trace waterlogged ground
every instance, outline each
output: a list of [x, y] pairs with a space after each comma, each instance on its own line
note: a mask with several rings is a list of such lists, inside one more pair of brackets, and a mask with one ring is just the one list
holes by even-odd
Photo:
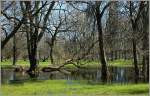
[[[2, 68], [1, 73], [1, 84], [2, 82], [1, 89], [1, 96], [148, 96], [149, 92], [149, 87], [148, 83], [144, 83], [140, 82], [139, 84], [134, 84], [134, 77], [132, 64], [131, 60], [125, 60], [127, 61], [121, 60], [115, 60], [117, 61], [109, 62], [109, 67], [108, 67], [110, 74], [108, 83], [104, 85], [104, 84], [100, 83], [101, 72], [99, 66], [99, 62], [91, 61], [93, 62], [86, 62], [86, 63], [85, 67], [89, 69], [87, 69], [77, 70], [79, 69], [72, 67], [74, 66], [67, 66], [66, 69], [68, 69], [68, 68], [72, 70], [71, 74], [67, 75], [63, 75], [65, 74], [59, 72], [53, 73], [40, 73], [38, 78], [35, 80], [31, 80], [30, 76], [24, 72], [20, 73], [16, 73], [11, 69], [12, 65], [9, 60], [1, 63]], [[29, 66], [29, 62], [28, 64], [27, 61], [20, 60], [20, 62], [18, 59], [17, 65], [20, 65], [25, 67]], [[40, 62], [40, 67], [48, 66], [50, 62]], [[141, 81], [143, 81], [142, 78]]]
[[[61, 70], [61, 72], [57, 71], [51, 72], [44, 72], [40, 71], [36, 78], [39, 80], [57, 80], [61, 79], [66, 80], [84, 80], [96, 82], [101, 82], [101, 69], [99, 68], [91, 68], [85, 69], [87, 68], [79, 69], [70, 69], [66, 68], [66, 69]], [[134, 75], [134, 68], [132, 67], [114, 67], [110, 66], [112, 67], [108, 67], [109, 72], [108, 77], [108, 83], [134, 83], [135, 80]], [[14, 69], [1, 69], [1, 83], [7, 83], [11, 81], [19, 80], [20, 81], [28, 80], [32, 77], [24, 71], [22, 72], [14, 72]], [[139, 82], [142, 83], [144, 82], [144, 77], [143, 79], [140, 73], [141, 78], [139, 78]]]
[[80, 81], [70, 80], [71, 81], [65, 80], [56, 80], [34, 81], [29, 80], [29, 81], [24, 82], [20, 83], [6, 84], [2, 84], [1, 88], [2, 92], [2, 95], [0, 96], [120, 96], [148, 96], [148, 90], [149, 92], [148, 84], [108, 84], [104, 85], [99, 83], [100, 84], [94, 84], [84, 80]]

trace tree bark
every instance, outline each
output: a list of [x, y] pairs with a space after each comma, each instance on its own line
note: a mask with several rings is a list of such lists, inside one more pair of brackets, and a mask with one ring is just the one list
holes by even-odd
[[124, 58], [126, 61], [127, 57], [127, 50], [124, 50], [123, 54], [124, 52]]
[[145, 78], [143, 79], [146, 79], [147, 82], [149, 82], [149, 41], [148, 43], [149, 39], [149, 21], [148, 23], [149, 19], [149, 3], [147, 0], [147, 3], [143, 4], [145, 3], [141, 3], [144, 7], [145, 5], [145, 9], [142, 11], [142, 21], [143, 29], [142, 29], [144, 37], [143, 35], [143, 54], [144, 52], [143, 59], [143, 71], [142, 71]]
[[[30, 24], [29, 26], [27, 25], [25, 25], [29, 27], [29, 29], [28, 27], [26, 32], [27, 34], [27, 44], [28, 52], [28, 56], [30, 63], [30, 67], [28, 71], [30, 73], [35, 73], [37, 68], [37, 61], [36, 57], [37, 51], [37, 42], [38, 32], [38, 28], [36, 27], [34, 28], [31, 23]], [[26, 19], [26, 20], [30, 20], [28, 21], [30, 22], [34, 22], [34, 20], [37, 25], [37, 22], [38, 14], [33, 17], [31, 11], [30, 12], [31, 8], [31, 2], [29, 1], [25, 1], [26, 9], [26, 14], [27, 12]], [[36, 4], [35, 6], [38, 8]]]
[[50, 56], [51, 64], [55, 63], [54, 62], [53, 57], [53, 46], [51, 46], [50, 51]]
[[14, 34], [13, 41], [13, 65], [15, 65], [16, 61], [16, 38]]
[[113, 56], [113, 51], [111, 51], [111, 61], [115, 60], [113, 59], [114, 55]]
[[115, 59], [116, 61], [118, 57], [117, 53], [117, 50], [115, 50], [114, 54], [115, 52]]
[[143, 57], [142, 60], [143, 58], [142, 63], [142, 70], [143, 80], [145, 83], [146, 79], [146, 59], [144, 55]]
[[136, 39], [137, 39], [135, 35], [136, 33], [137, 35], [138, 30], [137, 26], [138, 28], [138, 20], [139, 20], [141, 16], [141, 12], [142, 12], [144, 5], [143, 7], [144, 2], [142, 1], [141, 1], [136, 15], [134, 18], [133, 14], [135, 10], [133, 9], [135, 9], [134, 6], [133, 2], [131, 0], [129, 3], [130, 7], [129, 8], [130, 15], [130, 19], [132, 27], [132, 32], [133, 30], [132, 35], [133, 35], [132, 39], [132, 43], [133, 57], [134, 64], [135, 78], [135, 83], [138, 83], [139, 75], [139, 69], [137, 63], [138, 65], [137, 58], [137, 49], [136, 48], [137, 44]]
[[135, 78], [135, 83], [138, 83], [139, 77], [139, 71], [137, 63], [137, 55], [136, 42], [134, 38], [133, 38], [132, 42], [133, 52], [133, 58], [134, 64]]
[[147, 54], [146, 59], [147, 63], [146, 61], [147, 67], [147, 79], [146, 79], [148, 83], [149, 81], [149, 54], [148, 56]]
[[[99, 8], [101, 3], [102, 2], [98, 1], [96, 3], [96, 16], [97, 24], [98, 34], [99, 48], [99, 53], [101, 64], [102, 64], [101, 69], [101, 78], [102, 82], [107, 82], [107, 65], [105, 55], [104, 44], [104, 40], [102, 28], [101, 19], [105, 10], [105, 9], [104, 8], [100, 14], [100, 8]], [[107, 6], [103, 7], [105, 8]]]

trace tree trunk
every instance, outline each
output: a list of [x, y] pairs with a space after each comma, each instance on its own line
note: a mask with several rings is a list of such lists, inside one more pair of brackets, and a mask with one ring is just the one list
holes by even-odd
[[37, 62], [36, 58], [34, 54], [30, 54], [29, 57], [30, 65], [29, 72], [34, 71], [36, 70], [37, 66]]
[[121, 50], [118, 50], [118, 59], [121, 59], [122, 57], [122, 55]]
[[50, 50], [50, 56], [51, 64], [55, 63], [54, 62], [53, 57], [53, 46], [53, 45], [49, 47], [51, 47]]
[[113, 54], [113, 51], [111, 51], [111, 61], [113, 61], [113, 56], [114, 58]]
[[[26, 27], [30, 27], [26, 29], [27, 33], [27, 44], [28, 52], [28, 56], [30, 63], [30, 67], [28, 71], [28, 73], [30, 73], [35, 74], [37, 67], [37, 61], [36, 57], [37, 51], [37, 42], [38, 32], [38, 28], [33, 26], [31, 23], [30, 25], [26, 25]], [[27, 15], [26, 16], [26, 20], [29, 20], [29, 22], [34, 22], [34, 20], [37, 25], [38, 25], [37, 21], [38, 17], [38, 14], [34, 16], [32, 16], [32, 14], [30, 10], [31, 10], [31, 2], [29, 1], [25, 1]], [[38, 6], [36, 5], [35, 5], [36, 7]]]
[[3, 57], [1, 53], [1, 62], [3, 62]]
[[[32, 39], [28, 40], [30, 38], [28, 37], [29, 34], [27, 35], [28, 38], [27, 39], [28, 41], [27, 41], [27, 47], [28, 47], [28, 57], [29, 57], [29, 61], [30, 61], [30, 67], [29, 70], [27, 71], [32, 72], [32, 71], [35, 72], [37, 67], [37, 59], [36, 59], [36, 54], [37, 54], [37, 43], [36, 40], [37, 40], [36, 37], [33, 35], [30, 37]], [[31, 33], [30, 34], [31, 35]], [[36, 30], [35, 30], [36, 31]], [[36, 33], [37, 33], [37, 32]]]
[[143, 68], [144, 66], [143, 71], [144, 77], [147, 77], [145, 78], [148, 83], [149, 81], [149, 41], [148, 43], [149, 39], [149, 2], [147, 2], [145, 7], [146, 9], [142, 11], [142, 16], [143, 30], [142, 28], [144, 36], [143, 37], [143, 52], [144, 50], [143, 54], [144, 52], [143, 59], [144, 57], [143, 64]]
[[117, 53], [117, 49], [115, 52], [115, 59], [116, 61], [118, 57]]
[[138, 83], [139, 75], [139, 71], [137, 63], [137, 54], [136, 43], [135, 39], [132, 40], [133, 52], [133, 58], [134, 64], [135, 78], [135, 83]]
[[128, 51], [124, 50], [124, 58], [126, 61], [127, 57], [127, 52]]
[[[13, 40], [13, 65], [15, 65], [16, 61], [16, 37], [14, 33]], [[14, 18], [15, 16], [15, 9], [13, 9], [14, 13]], [[14, 19], [14, 27], [15, 29], [15, 24], [16, 24]]]
[[14, 34], [13, 43], [13, 65], [15, 65], [16, 61], [16, 39]]
[[[30, 63], [30, 67], [28, 71], [29, 72], [30, 72], [34, 71], [34, 73], [37, 67], [37, 61], [36, 57], [37, 49], [37, 44], [35, 36], [31, 36], [31, 38], [29, 41], [29, 35], [27, 32], [27, 42], [28, 52], [28, 56]], [[30, 35], [31, 35], [31, 34], [30, 33]]]
[[104, 45], [103, 38], [102, 26], [101, 22], [102, 14], [101, 16], [99, 12], [100, 12], [99, 6], [100, 7], [100, 5], [99, 4], [101, 3], [99, 2], [96, 3], [100, 3], [96, 6], [96, 18], [97, 22], [98, 34], [99, 48], [99, 53], [101, 64], [102, 64], [101, 69], [101, 78], [102, 82], [107, 82], [107, 67], [105, 55]]
[[146, 61], [147, 67], [147, 79], [146, 79], [148, 83], [149, 81], [149, 54], [148, 56], [147, 54], [146, 59], [147, 63]]
[[53, 36], [52, 37], [50, 45], [49, 43], [50, 49], [50, 54], [51, 64], [55, 63], [54, 62], [53, 55], [53, 51], [54, 45], [56, 38], [58, 30], [59, 27], [57, 27], [55, 32]]
[[[132, 26], [133, 32], [132, 36], [133, 35], [132, 43], [133, 51], [134, 66], [135, 76], [135, 83], [138, 83], [139, 75], [139, 71], [137, 63], [137, 53], [136, 44], [137, 46], [136, 39], [137, 39], [135, 35], [136, 33], [137, 35], [138, 30], [139, 32], [138, 27], [138, 22], [141, 17], [141, 13], [142, 15], [144, 14], [140, 12], [144, 12], [143, 9], [145, 5], [144, 6], [144, 1], [141, 1], [139, 5], [139, 8], [137, 12], [136, 17], [133, 15], [135, 10], [134, 5], [134, 4], [131, 0], [129, 3], [130, 7], [129, 8], [130, 15], [130, 19]], [[146, 19], [146, 17], [143, 18]], [[143, 27], [144, 29], [146, 28], [144, 27]], [[148, 11], [147, 13], [149, 13]], [[148, 21], [147, 19], [146, 21]], [[146, 24], [147, 26], [147, 23]]]
[[[148, 34], [146, 34], [146, 30], [144, 31], [145, 33], [144, 32], [143, 43], [143, 54], [144, 52], [143, 56], [142, 67], [142, 74], [144, 78], [144, 81], [147, 81], [146, 76], [146, 72], [150, 70], [146, 69], [146, 66], [147, 68], [149, 64], [148, 60], [150, 60], [148, 58], [149, 56], [147, 52], [146, 52], [148, 49], [148, 42], [147, 44], [148, 38]], [[148, 73], [147, 72], [147, 74], [148, 74]]]
[[142, 66], [142, 70], [143, 80], [145, 83], [146, 79], [146, 59], [144, 55], [143, 57]]

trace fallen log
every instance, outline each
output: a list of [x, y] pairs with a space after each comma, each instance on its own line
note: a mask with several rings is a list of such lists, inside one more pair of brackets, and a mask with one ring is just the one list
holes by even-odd
[[56, 68], [48, 67], [43, 67], [42, 70], [44, 72], [51, 72], [56, 71], [60, 71], [60, 68]]
[[58, 67], [43, 67], [42, 70], [44, 72], [48, 72], [57, 71], [62, 72], [60, 70], [67, 65], [73, 65], [78, 68], [82, 68], [81, 67], [72, 62], [71, 61], [70, 59], [69, 61], [68, 61], [64, 63]]

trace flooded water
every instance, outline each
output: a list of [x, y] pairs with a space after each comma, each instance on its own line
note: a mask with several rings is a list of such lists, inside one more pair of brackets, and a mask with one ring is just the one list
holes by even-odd
[[[58, 79], [71, 80], [87, 80], [95, 82], [101, 82], [101, 70], [97, 68], [98, 69], [90, 69], [92, 70], [86, 69], [80, 69], [72, 71], [71, 70], [71, 74], [66, 74], [59, 72], [55, 71], [57, 72], [40, 72], [40, 73], [37, 78], [39, 80], [46, 80], [51, 79], [52, 81], [52, 79], [56, 80], [54, 79], [60, 80]], [[130, 83], [134, 82], [134, 69], [129, 67], [109, 67], [108, 70], [109, 70], [108, 83]], [[24, 72], [20, 73], [21, 72], [15, 72], [11, 69], [2, 69], [1, 72], [1, 82], [2, 84], [7, 83], [11, 83], [11, 81], [23, 81], [31, 79], [29, 75], [28, 74]]]

